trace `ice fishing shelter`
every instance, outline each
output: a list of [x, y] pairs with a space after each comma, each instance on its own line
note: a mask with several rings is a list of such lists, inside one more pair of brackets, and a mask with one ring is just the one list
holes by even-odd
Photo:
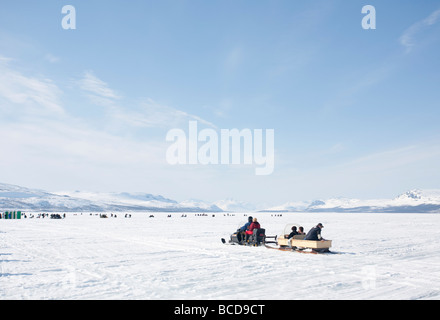
[[21, 219], [22, 213], [21, 211], [7, 211], [1, 214], [0, 213], [0, 218], [5, 219], [10, 219], [12, 220]]

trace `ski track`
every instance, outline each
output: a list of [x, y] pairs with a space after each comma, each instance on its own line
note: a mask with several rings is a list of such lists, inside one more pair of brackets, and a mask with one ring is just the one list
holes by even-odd
[[[308, 229], [318, 222], [324, 223], [323, 237], [334, 240], [332, 250], [341, 253], [333, 255], [310, 255], [251, 247], [221, 245], [220, 238], [225, 238], [247, 219], [241, 213], [234, 216], [198, 217], [190, 213], [186, 219], [177, 214], [167, 219], [168, 213], [155, 213], [156, 218], [150, 219], [147, 214], [132, 213], [132, 219], [125, 219], [121, 213], [117, 218], [101, 219], [97, 216], [68, 214], [65, 220], [27, 219], [16, 221], [0, 220], [0, 299], [207, 299], [278, 299], [282, 300], [325, 299], [440, 299], [440, 249], [437, 244], [440, 215], [418, 214], [283, 213], [283, 217], [274, 217], [267, 213], [255, 213], [268, 235], [280, 234], [286, 223], [298, 222]], [[424, 230], [420, 234], [412, 230]]]

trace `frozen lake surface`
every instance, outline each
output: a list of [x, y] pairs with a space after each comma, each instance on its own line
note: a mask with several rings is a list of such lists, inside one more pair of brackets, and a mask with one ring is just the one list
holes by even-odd
[[96, 215], [68, 213], [65, 220], [40, 219], [0, 220], [0, 299], [7, 299], [199, 299], [302, 299], [440, 299], [440, 214], [283, 213], [279, 218], [270, 213], [253, 213], [268, 235], [281, 234], [286, 223], [298, 223], [308, 230], [319, 222], [324, 223], [323, 238], [334, 240], [332, 250], [341, 254], [323, 255], [312, 255], [249, 247], [222, 245], [220, 238], [226, 238], [248, 219], [241, 212], [229, 217], [221, 213], [198, 216], [194, 213], [187, 213], [185, 219], [178, 213], [154, 213], [155, 218], [149, 218], [150, 213], [131, 213], [132, 219], [124, 218], [125, 213], [119, 213], [117, 218], [101, 219]]

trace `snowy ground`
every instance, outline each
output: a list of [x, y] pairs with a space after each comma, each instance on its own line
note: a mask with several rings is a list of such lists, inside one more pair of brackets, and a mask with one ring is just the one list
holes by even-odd
[[283, 213], [283, 217], [272, 217], [270, 213], [254, 213], [269, 235], [280, 234], [286, 223], [295, 222], [303, 225], [306, 230], [319, 222], [324, 223], [323, 237], [333, 240], [333, 250], [342, 253], [331, 255], [310, 255], [258, 248], [222, 245], [219, 238], [229, 236], [246, 217], [241, 214], [200, 217], [188, 212], [187, 218], [181, 218], [181, 213], [173, 213], [171, 218], [167, 218], [168, 213], [154, 213], [155, 218], [148, 218], [149, 214], [132, 212], [132, 219], [125, 219], [122, 213], [116, 218], [102, 219], [88, 214], [76, 215], [68, 213], [65, 220], [27, 219], [18, 221], [0, 220], [0, 299], [252, 299], [440, 299], [440, 214]]

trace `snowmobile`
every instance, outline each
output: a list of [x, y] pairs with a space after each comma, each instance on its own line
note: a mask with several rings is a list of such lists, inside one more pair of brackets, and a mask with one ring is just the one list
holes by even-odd
[[305, 235], [295, 235], [292, 239], [287, 239], [293, 226], [300, 227], [300, 224], [291, 223], [286, 225], [281, 235], [276, 238], [276, 242], [277, 246], [272, 246], [265, 243], [266, 248], [272, 249], [276, 249], [284, 251], [293, 251], [303, 253], [311, 253], [315, 254], [324, 253], [331, 253], [329, 249], [332, 245], [332, 241], [330, 240], [312, 241], [314, 240], [304, 240]]
[[266, 243], [266, 239], [271, 237], [266, 236], [265, 231], [265, 229], [261, 228], [253, 230], [253, 234], [249, 235], [247, 235], [239, 229], [234, 233], [230, 236], [230, 239], [228, 243], [223, 237], [221, 240], [223, 244], [238, 245], [259, 246], [263, 245]]

